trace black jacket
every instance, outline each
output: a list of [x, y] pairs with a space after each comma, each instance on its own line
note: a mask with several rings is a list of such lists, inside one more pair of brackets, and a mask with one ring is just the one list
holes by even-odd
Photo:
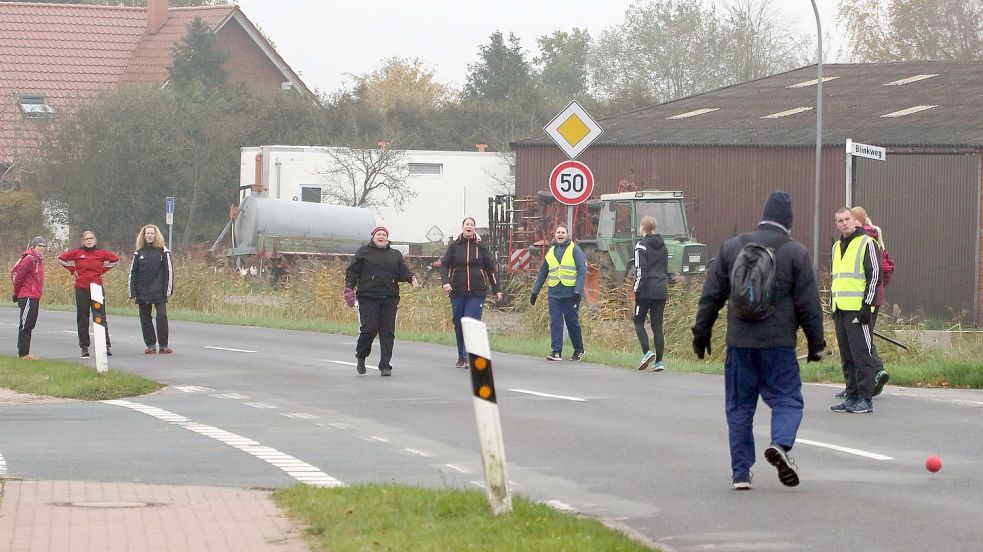
[[807, 338], [810, 352], [825, 349], [822, 318], [817, 284], [808, 252], [802, 244], [789, 238], [784, 230], [768, 222], [762, 222], [753, 232], [730, 239], [722, 245], [719, 253], [708, 269], [699, 303], [694, 332], [710, 335], [719, 311], [728, 300], [730, 293], [730, 273], [732, 265], [747, 239], [776, 250], [776, 289], [774, 315], [764, 320], [756, 322], [742, 321], [728, 310], [727, 346], [761, 349], [779, 347], [795, 347], [797, 329], [801, 326]]
[[660, 300], [666, 300], [668, 296], [668, 276], [667, 272], [668, 252], [661, 234], [647, 234], [636, 244], [634, 254], [636, 273], [636, 278], [634, 290], [637, 298]]
[[451, 284], [451, 296], [464, 296], [487, 295], [490, 285], [492, 293], [496, 293], [500, 291], [496, 275], [496, 269], [494, 259], [485, 247], [475, 239], [466, 240], [463, 236], [449, 244], [444, 256], [441, 260], [441, 276], [442, 284]]
[[146, 245], [135, 252], [131, 264], [128, 280], [129, 296], [135, 299], [138, 304], [166, 303], [173, 290], [173, 266], [169, 249]]
[[391, 248], [389, 244], [382, 248], [377, 247], [373, 242], [361, 247], [355, 254], [355, 258], [346, 270], [345, 286], [356, 290], [356, 296], [360, 298], [399, 299], [398, 282], [412, 282], [413, 274], [406, 265], [401, 253], [397, 250]]

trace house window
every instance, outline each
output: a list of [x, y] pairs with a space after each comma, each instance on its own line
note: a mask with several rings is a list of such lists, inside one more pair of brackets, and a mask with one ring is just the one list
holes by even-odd
[[320, 203], [322, 191], [320, 187], [312, 186], [301, 186], [301, 202], [309, 202]]
[[442, 175], [443, 163], [408, 163], [409, 175]]
[[51, 118], [54, 114], [54, 110], [48, 103], [45, 94], [24, 94], [18, 93], [17, 98], [18, 104], [24, 118]]

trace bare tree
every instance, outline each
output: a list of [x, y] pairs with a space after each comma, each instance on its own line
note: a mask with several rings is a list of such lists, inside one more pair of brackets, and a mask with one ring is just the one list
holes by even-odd
[[840, 0], [837, 19], [846, 30], [854, 58], [861, 62], [911, 61], [918, 60], [949, 61], [974, 61], [983, 59], [983, 0]]
[[406, 202], [418, 195], [408, 187], [409, 168], [404, 151], [387, 147], [376, 149], [361, 149], [345, 147], [327, 149], [332, 164], [330, 168], [320, 173], [327, 185], [322, 193], [322, 201], [340, 205], [374, 208], [390, 205], [401, 211]]

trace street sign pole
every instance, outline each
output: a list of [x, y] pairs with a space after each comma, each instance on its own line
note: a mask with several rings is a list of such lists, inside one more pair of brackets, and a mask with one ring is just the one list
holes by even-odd
[[845, 207], [852, 207], [851, 203], [852, 201], [853, 171], [852, 139], [846, 139], [846, 150], [845, 163], [846, 167], [845, 182]]
[[173, 219], [175, 203], [175, 199], [173, 196], [165, 197], [165, 221], [168, 227], [168, 234], [167, 247], [173, 250], [172, 239]]

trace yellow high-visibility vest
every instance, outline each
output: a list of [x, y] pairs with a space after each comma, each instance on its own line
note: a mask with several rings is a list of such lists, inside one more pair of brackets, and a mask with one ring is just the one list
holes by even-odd
[[833, 310], [860, 311], [863, 302], [862, 300], [866, 285], [866, 278], [863, 263], [871, 238], [866, 235], [853, 238], [841, 256], [840, 240], [834, 243], [832, 253], [832, 263], [831, 304]]
[[551, 288], [561, 284], [568, 287], [575, 287], [576, 283], [577, 271], [573, 252], [574, 244], [571, 240], [563, 255], [562, 260], [558, 260], [555, 254], [555, 245], [550, 248], [545, 257], [548, 267], [547, 285]]

